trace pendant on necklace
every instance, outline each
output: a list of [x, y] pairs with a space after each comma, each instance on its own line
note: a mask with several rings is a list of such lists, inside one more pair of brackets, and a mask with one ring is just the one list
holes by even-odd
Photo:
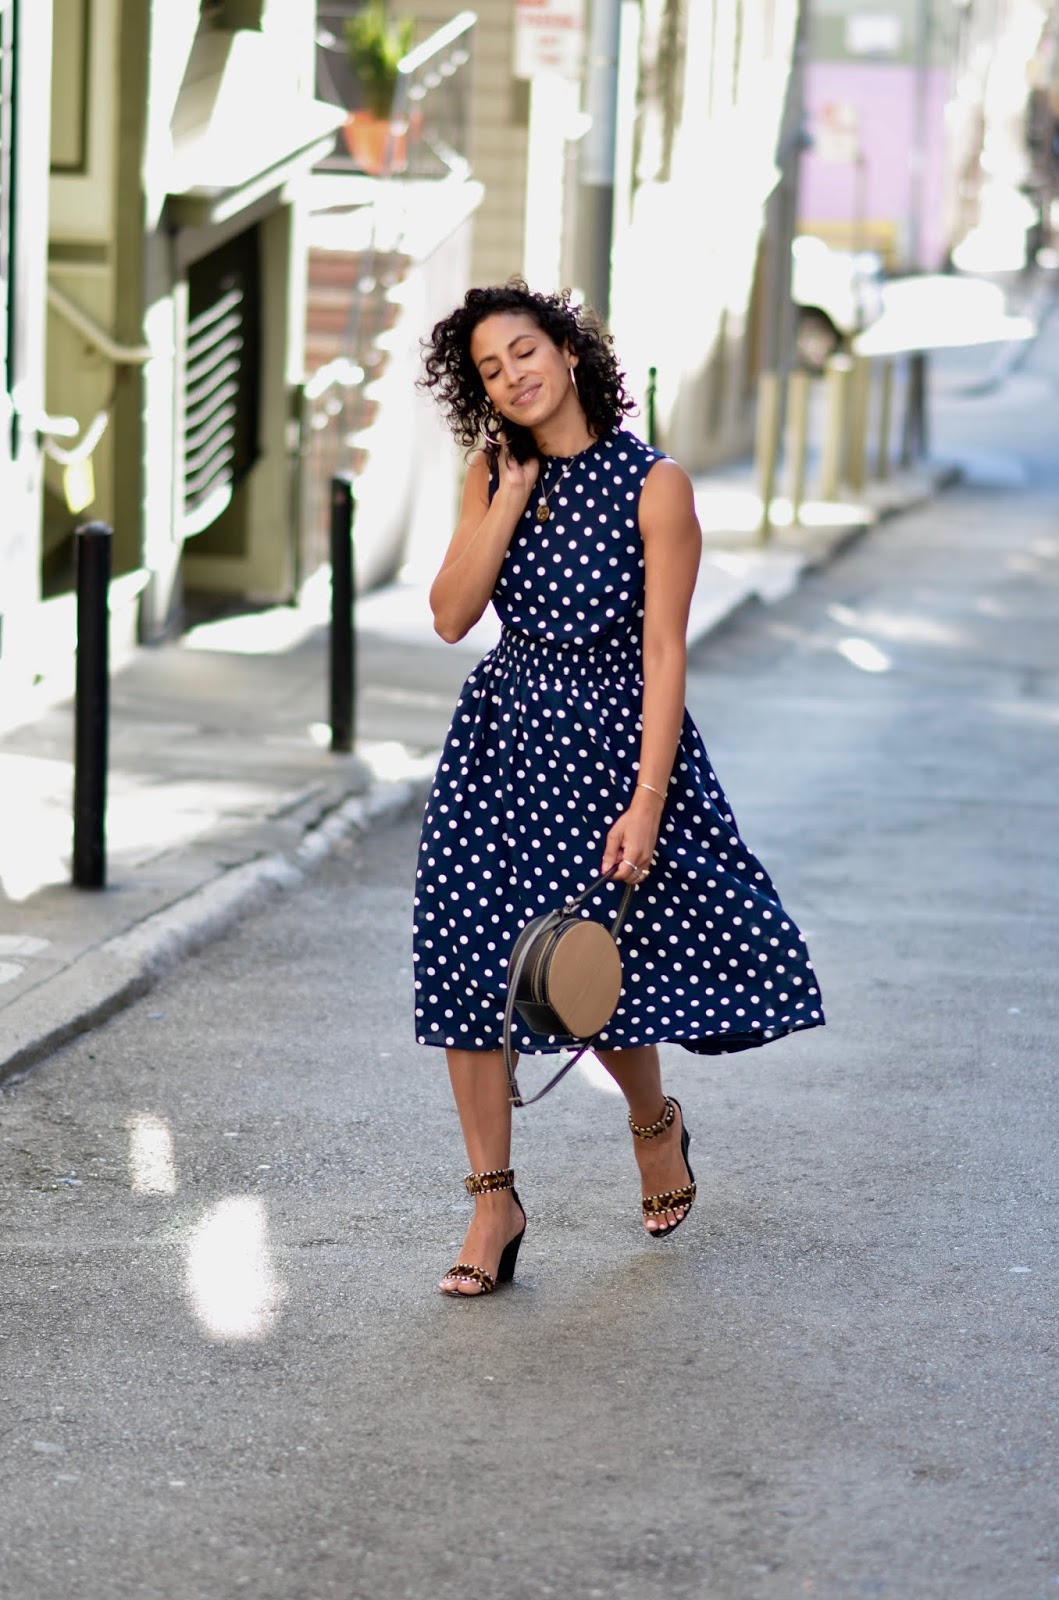
[[549, 519], [550, 513], [546, 502], [542, 500], [539, 502], [535, 512], [535, 519], [537, 523], [542, 525]]

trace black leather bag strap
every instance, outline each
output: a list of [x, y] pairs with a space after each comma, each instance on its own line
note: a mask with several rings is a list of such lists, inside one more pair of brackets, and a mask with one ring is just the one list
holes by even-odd
[[[598, 1037], [598, 1032], [582, 1044], [580, 1048], [540, 1090], [528, 1099], [522, 1098], [517, 1084], [512, 1039], [516, 992], [530, 949], [528, 944], [521, 952], [509, 979], [504, 1015], [502, 1040], [510, 1103], [515, 1107], [523, 1107], [535, 1103], [556, 1086], [590, 1048]], [[570, 898], [563, 907], [560, 916], [572, 913], [618, 871], [616, 866], [602, 875], [578, 896]], [[635, 885], [628, 883], [610, 932], [617, 944], [621, 927], [631, 905]]]
[[590, 1047], [594, 1040], [586, 1041], [572, 1058], [566, 1061], [559, 1070], [540, 1091], [526, 1099], [522, 1097], [517, 1084], [512, 1039], [512, 1030], [515, 1008], [515, 995], [529, 951], [528, 946], [521, 953], [509, 981], [503, 1025], [503, 1041], [504, 1063], [508, 1081], [510, 1103], [515, 1107], [521, 1107], [535, 1103], [554, 1088]]
[[[562, 915], [571, 913], [590, 897], [604, 884], [609, 881], [618, 870], [616, 865], [599, 877], [580, 894], [567, 900], [562, 909]], [[616, 943], [619, 942], [621, 929], [630, 908], [636, 885], [630, 882], [626, 887], [616, 916], [609, 930]]]

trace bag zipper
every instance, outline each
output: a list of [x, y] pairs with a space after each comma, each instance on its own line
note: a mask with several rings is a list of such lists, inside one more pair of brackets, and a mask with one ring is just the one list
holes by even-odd
[[542, 970], [547, 964], [553, 945], [555, 934], [558, 930], [553, 930], [551, 935], [544, 943], [543, 947], [536, 960], [530, 982], [531, 996], [536, 1004], [547, 1004], [543, 989], [543, 974]]

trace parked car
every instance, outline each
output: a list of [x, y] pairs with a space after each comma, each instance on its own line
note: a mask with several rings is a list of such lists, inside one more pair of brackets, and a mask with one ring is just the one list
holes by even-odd
[[795, 238], [792, 248], [792, 299], [796, 308], [795, 350], [800, 363], [811, 372], [821, 372], [832, 355], [847, 346], [852, 337], [878, 318], [883, 308], [882, 266], [879, 257], [871, 252], [852, 252], [833, 249], [816, 237], [805, 235]]

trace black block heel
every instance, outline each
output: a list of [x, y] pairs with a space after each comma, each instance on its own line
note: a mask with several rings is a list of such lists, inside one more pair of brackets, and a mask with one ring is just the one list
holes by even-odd
[[[512, 1239], [505, 1248], [501, 1256], [496, 1279], [497, 1284], [511, 1282], [514, 1277], [518, 1254], [525, 1232], [525, 1225], [521, 1232]], [[513, 1196], [518, 1199], [516, 1191]]]

